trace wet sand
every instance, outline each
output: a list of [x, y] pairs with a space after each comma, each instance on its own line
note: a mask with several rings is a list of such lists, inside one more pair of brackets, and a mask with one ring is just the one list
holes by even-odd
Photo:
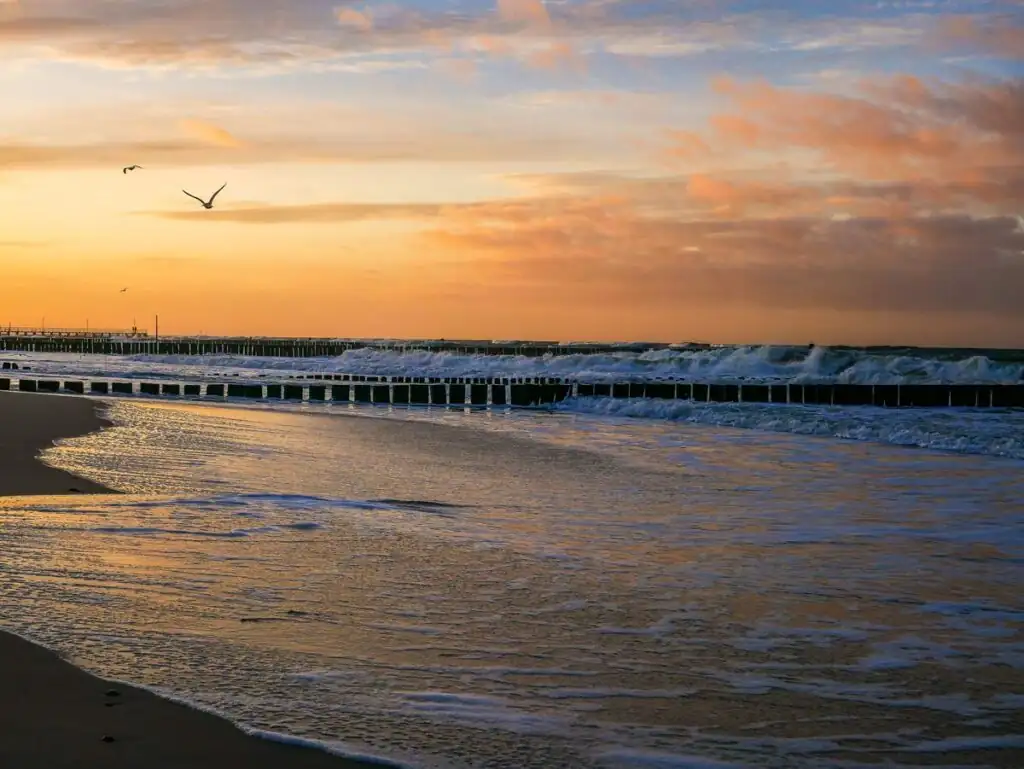
[[[379, 764], [344, 759], [316, 750], [249, 736], [227, 721], [141, 690], [104, 681], [78, 668], [48, 650], [0, 630], [0, 767], [17, 769], [219, 769], [236, 766], [251, 769], [355, 769]], [[0, 496], [117, 492], [41, 463], [36, 456], [56, 439], [85, 434], [107, 425], [97, 412], [98, 402], [85, 398], [0, 392]]]
[[244, 767], [248, 769], [353, 769], [370, 765], [346, 760], [315, 750], [249, 736], [227, 721], [140, 690], [103, 681], [60, 659], [56, 654], [12, 635], [0, 632], [0, 766], [12, 769], [217, 769]]
[[109, 424], [98, 414], [99, 403], [85, 398], [0, 391], [0, 496], [39, 495], [57, 495], [77, 493], [116, 493], [100, 485], [44, 464], [37, 458], [40, 452], [52, 445], [55, 440], [83, 435], [101, 429]]

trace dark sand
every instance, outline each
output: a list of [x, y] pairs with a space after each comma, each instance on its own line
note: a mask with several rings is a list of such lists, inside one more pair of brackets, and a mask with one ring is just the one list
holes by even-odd
[[[60, 659], [55, 653], [0, 631], [0, 768], [5, 769], [220, 769], [235, 767], [258, 769], [355, 769], [373, 764], [342, 759], [317, 750], [282, 744], [246, 735], [228, 721], [158, 697], [146, 691], [103, 681]], [[73, 487], [84, 493], [111, 493], [109, 489], [40, 463], [35, 456], [57, 438], [81, 435], [105, 426], [96, 413], [97, 402], [81, 397], [0, 392], [0, 496], [68, 494]], [[107, 696], [108, 690], [117, 690], [119, 696]]]
[[105, 487], [44, 464], [37, 459], [40, 452], [51, 446], [56, 439], [83, 435], [100, 429], [108, 424], [97, 413], [98, 403], [87, 399], [67, 396], [43, 395], [0, 391], [0, 496], [35, 495], [57, 495], [73, 493], [115, 493]]

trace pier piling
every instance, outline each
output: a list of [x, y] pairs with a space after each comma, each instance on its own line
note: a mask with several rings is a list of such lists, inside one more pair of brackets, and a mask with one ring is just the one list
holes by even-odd
[[853, 407], [908, 408], [1024, 408], [1024, 384], [905, 384], [849, 384], [799, 383], [782, 384], [715, 382], [704, 383], [659, 381], [614, 383], [576, 382], [562, 378], [436, 378], [423, 378], [333, 374], [318, 381], [331, 384], [299, 384], [303, 377], [292, 375], [292, 383], [274, 381], [259, 384], [248, 381], [218, 382], [142, 381], [0, 377], [0, 390], [31, 392], [113, 395], [177, 396], [200, 397], [221, 398], [325, 401], [367, 403], [384, 405], [506, 407], [550, 406], [572, 397], [642, 398], [649, 400], [679, 400], [702, 404], [725, 403]]
[[456, 406], [464, 406], [466, 402], [466, 393], [467, 395], [466, 384], [450, 384], [448, 387], [449, 391], [448, 398], [448, 404]]

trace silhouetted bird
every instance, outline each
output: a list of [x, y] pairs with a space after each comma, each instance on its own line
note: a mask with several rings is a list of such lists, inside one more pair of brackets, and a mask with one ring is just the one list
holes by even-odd
[[127, 174], [128, 171], [132, 171], [138, 169], [142, 169], [142, 167], [138, 165], [132, 165], [123, 168], [123, 174]]
[[181, 190], [188, 196], [200, 202], [205, 209], [212, 209], [214, 200], [220, 192], [222, 190], [226, 187], [226, 183], [214, 193], [208, 201], [206, 201], [184, 190]]
[[120, 289], [120, 293], [125, 293], [128, 289], [127, 287]]

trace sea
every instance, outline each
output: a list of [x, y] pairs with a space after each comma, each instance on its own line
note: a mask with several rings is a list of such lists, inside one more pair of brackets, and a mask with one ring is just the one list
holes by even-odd
[[[0, 498], [0, 625], [56, 650], [83, 668], [225, 716], [252, 733], [412, 769], [449, 768], [712, 769], [726, 767], [1024, 767], [1024, 409], [895, 409], [580, 398], [537, 410], [372, 406], [338, 403], [217, 403], [132, 396], [101, 400], [113, 427], [52, 446], [43, 461], [112, 487], [125, 495]], [[662, 378], [697, 381], [840, 382], [1020, 382], [1024, 355], [740, 347], [536, 358], [361, 350], [330, 359], [2, 354], [38, 375], [189, 379], [333, 372], [428, 376], [561, 376], [592, 380]]]

